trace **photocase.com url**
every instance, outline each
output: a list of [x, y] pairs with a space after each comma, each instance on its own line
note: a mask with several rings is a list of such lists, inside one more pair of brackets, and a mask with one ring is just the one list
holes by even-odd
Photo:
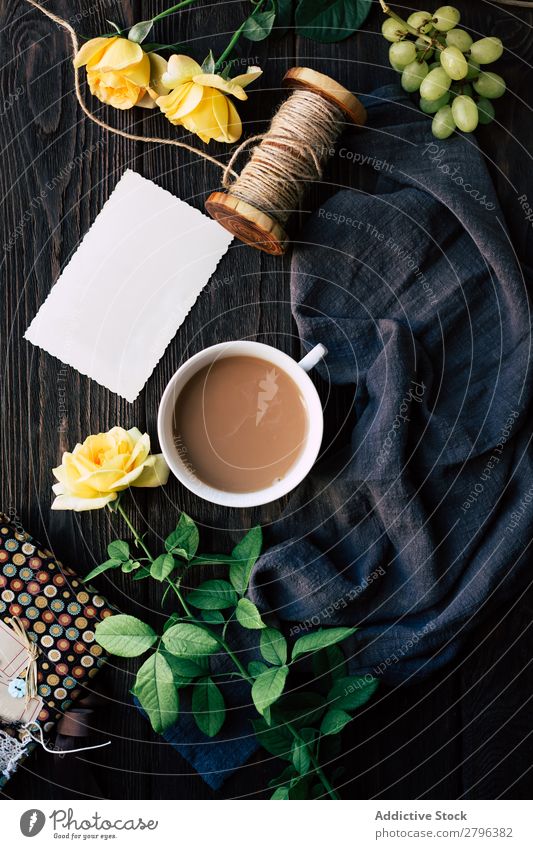
[[513, 829], [509, 827], [496, 826], [492, 827], [477, 827], [465, 826], [460, 828], [440, 829], [436, 830], [408, 829], [379, 829], [375, 831], [375, 840], [386, 839], [417, 839], [421, 838], [426, 839], [482, 839], [505, 838], [513, 838]]

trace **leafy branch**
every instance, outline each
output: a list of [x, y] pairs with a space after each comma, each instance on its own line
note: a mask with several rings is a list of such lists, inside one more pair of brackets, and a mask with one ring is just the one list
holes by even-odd
[[[275, 782], [272, 799], [338, 798], [332, 782], [322, 763], [336, 757], [333, 744], [354, 714], [371, 697], [377, 686], [375, 678], [348, 675], [340, 644], [353, 634], [356, 628], [324, 628], [299, 637], [291, 648], [282, 632], [266, 623], [260, 610], [247, 596], [251, 574], [262, 548], [262, 532], [259, 526], [252, 528], [228, 555], [198, 554], [199, 532], [193, 520], [182, 512], [175, 530], [166, 538], [163, 552], [154, 557], [142, 536], [135, 529], [120, 500], [112, 507], [125, 521], [140, 556], [135, 557], [127, 540], [115, 540], [108, 545], [108, 559], [90, 572], [86, 581], [114, 568], [133, 575], [134, 580], [149, 578], [166, 585], [165, 594], [173, 592], [179, 607], [169, 615], [161, 634], [136, 617], [120, 614], [106, 618], [96, 628], [96, 640], [110, 654], [131, 658], [148, 654], [137, 673], [133, 690], [156, 732], [161, 734], [178, 720], [180, 689], [192, 688], [192, 710], [198, 728], [208, 737], [215, 737], [223, 727], [226, 714], [225, 698], [218, 679], [240, 678], [250, 689], [250, 698], [258, 714], [252, 725], [258, 741], [265, 750], [289, 763]], [[255, 635], [260, 660], [253, 660], [245, 667], [236, 649], [227, 638], [229, 623]], [[185, 592], [182, 579], [207, 563], [215, 563], [226, 572], [223, 578], [209, 579]], [[294, 667], [311, 663], [316, 690], [289, 687]], [[213, 658], [225, 658], [231, 669], [220, 674], [212, 669]]]

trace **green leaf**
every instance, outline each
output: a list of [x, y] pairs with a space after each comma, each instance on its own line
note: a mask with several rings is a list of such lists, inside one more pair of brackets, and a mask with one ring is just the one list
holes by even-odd
[[317, 692], [313, 691], [301, 691], [287, 694], [274, 709], [277, 721], [279, 721], [281, 716], [287, 721], [299, 728], [315, 724], [319, 721], [326, 708], [326, 700], [324, 696]]
[[289, 670], [287, 666], [272, 668], [263, 673], [254, 681], [251, 692], [252, 698], [256, 708], [260, 714], [264, 713], [265, 709], [277, 701], [283, 691]]
[[262, 719], [252, 720], [253, 727], [258, 742], [266, 751], [275, 756], [287, 760], [291, 760], [291, 755], [293, 736], [283, 723], [270, 727]]
[[328, 735], [332, 735], [340, 733], [347, 723], [351, 721], [352, 717], [343, 710], [334, 708], [328, 711], [323, 718], [320, 728], [321, 734]]
[[128, 33], [128, 40], [141, 44], [146, 38], [152, 29], [153, 25], [153, 20], [147, 20], [139, 22], [132, 26]]
[[138, 671], [133, 692], [139, 700], [143, 708], [148, 715], [154, 731], [160, 734], [175, 723], [178, 716], [179, 702], [177, 690], [174, 683], [172, 670], [163, 655], [156, 652], [145, 661]]
[[106, 618], [97, 624], [95, 630], [95, 636], [98, 643], [109, 653], [122, 657], [137, 657], [149, 649], [157, 639], [157, 635], [150, 626], [133, 616], [122, 614], [118, 614]]
[[303, 636], [298, 639], [294, 645], [292, 652], [292, 660], [293, 660], [305, 653], [317, 651], [318, 650], [343, 641], [353, 634], [358, 628], [336, 627], [338, 628], [321, 629], [317, 631]]
[[194, 625], [187, 623], [180, 623], [173, 626], [166, 631], [162, 638], [163, 643], [170, 653], [179, 657], [198, 657], [207, 656], [215, 652], [219, 647], [218, 642], [200, 626]]
[[170, 575], [177, 565], [175, 559], [171, 554], [162, 554], [155, 559], [151, 565], [150, 572], [151, 576], [156, 580], [162, 582]]
[[271, 796], [271, 800], [289, 800], [289, 788], [285, 786], [277, 788]]
[[340, 41], [346, 38], [356, 31], [366, 19], [371, 9], [372, 0], [299, 0], [295, 13], [295, 21], [297, 34], [323, 43], [330, 43]]
[[230, 583], [224, 580], [208, 580], [187, 595], [187, 601], [194, 606], [202, 610], [219, 610], [231, 607], [237, 604], [237, 595]]
[[107, 548], [109, 558], [118, 560], [122, 562], [129, 560], [130, 556], [130, 548], [128, 542], [121, 540], [115, 540], [110, 543]]
[[260, 661], [251, 661], [248, 665], [248, 671], [251, 676], [255, 678], [262, 674], [263, 672], [267, 671], [269, 667], [264, 663]]
[[114, 569], [121, 566], [122, 562], [121, 560], [113, 559], [109, 559], [102, 563], [97, 566], [92, 570], [85, 576], [84, 581], [88, 582], [98, 575], [110, 569]]
[[207, 74], [211, 74], [215, 73], [215, 68], [216, 62], [212, 50], [210, 50], [208, 54], [204, 60], [201, 67], [202, 73]]
[[311, 763], [309, 750], [306, 743], [294, 739], [292, 749], [292, 760], [294, 767], [299, 774], [303, 775], [307, 773]]
[[276, 14], [274, 10], [252, 13], [245, 22], [242, 31], [242, 35], [249, 40], [255, 42], [261, 41], [267, 38], [270, 34], [275, 20]]
[[194, 521], [184, 513], [182, 513], [176, 528], [165, 541], [165, 545], [167, 552], [172, 553], [187, 560], [191, 560], [197, 550], [199, 543], [199, 534], [198, 529]]
[[306, 774], [308, 775], [296, 777], [291, 781], [289, 793], [289, 800], [308, 800], [311, 782], [313, 779], [313, 774]]
[[164, 649], [161, 650], [173, 672], [175, 680], [182, 681], [190, 681], [196, 678], [204, 676], [209, 673], [209, 664], [208, 657], [199, 657], [189, 658], [177, 657]]
[[150, 576], [150, 571], [147, 567], [141, 566], [136, 572], [133, 576], [133, 581], [138, 581], [146, 578]]
[[217, 610], [202, 610], [201, 617], [206, 623], [211, 624], [219, 625], [224, 623], [225, 619], [223, 614]]
[[230, 580], [237, 593], [242, 596], [247, 591], [251, 573], [254, 565], [260, 555], [263, 541], [262, 534], [262, 530], [260, 526], [254, 526], [235, 547], [232, 552], [232, 557], [235, 562], [230, 567]]
[[349, 711], [359, 708], [371, 698], [378, 686], [378, 680], [374, 678], [361, 677], [357, 676], [351, 676], [339, 679], [335, 682], [328, 695], [328, 699], [334, 708]]
[[194, 685], [192, 699], [192, 707], [196, 723], [199, 729], [209, 737], [214, 737], [220, 731], [225, 719], [225, 705], [223, 696], [219, 689], [211, 678], [207, 677], [200, 680]]
[[137, 561], [131, 560], [122, 563], [121, 569], [123, 573], [127, 574], [137, 570], [140, 568], [140, 563]]
[[265, 624], [262, 620], [261, 615], [258, 609], [249, 599], [241, 598], [239, 601], [235, 610], [236, 619], [242, 627], [253, 630], [266, 628]]
[[283, 635], [278, 630], [271, 628], [267, 628], [262, 631], [260, 638], [260, 650], [263, 657], [267, 662], [276, 665], [284, 665], [287, 660], [287, 643]]
[[347, 673], [347, 666], [344, 654], [341, 648], [335, 644], [315, 653], [312, 659], [312, 667], [315, 678], [319, 684], [326, 683], [329, 688], [335, 679], [345, 677]]
[[105, 19], [107, 23], [108, 23], [114, 28], [116, 32], [120, 35], [122, 31], [118, 24], [113, 21], [109, 20], [110, 19]]

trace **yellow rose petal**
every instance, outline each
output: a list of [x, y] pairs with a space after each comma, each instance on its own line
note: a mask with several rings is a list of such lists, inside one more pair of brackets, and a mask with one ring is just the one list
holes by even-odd
[[118, 37], [105, 52], [101, 59], [96, 64], [91, 63], [91, 70], [114, 71], [121, 70], [141, 61], [144, 55], [142, 48], [138, 43], [133, 42], [128, 39]]
[[52, 503], [51, 510], [71, 510], [79, 512], [103, 508], [117, 498], [117, 493], [112, 493], [96, 498], [83, 498], [67, 494], [63, 495], [58, 495]]
[[232, 83], [240, 86], [245, 87], [262, 75], [262, 71], [259, 67], [255, 66], [250, 66], [244, 74], [238, 75], [231, 80]]
[[135, 64], [124, 68], [121, 72], [124, 79], [131, 83], [140, 87], [145, 88], [149, 85], [150, 79], [150, 61], [148, 55], [143, 54], [142, 59]]
[[170, 89], [176, 88], [186, 82], [191, 81], [194, 75], [201, 73], [201, 66], [189, 56], [174, 54], [168, 60], [167, 72], [162, 75], [162, 83]]
[[154, 101], [156, 96], [160, 96], [165, 94], [169, 91], [169, 87], [163, 83], [162, 77], [167, 71], [167, 61], [157, 53], [151, 52], [148, 55], [150, 66], [150, 74], [149, 87], [153, 93]]
[[153, 455], [148, 459], [144, 465], [142, 473], [137, 479], [133, 485], [137, 487], [156, 487], [167, 484], [170, 472], [169, 468], [162, 454], [157, 455]]
[[240, 100], [247, 100], [247, 94], [241, 86], [235, 84], [234, 80], [225, 80], [217, 74], [200, 74], [193, 77], [194, 82], [205, 87], [210, 87], [231, 95]]
[[118, 39], [115, 37], [107, 38], [99, 37], [90, 40], [83, 44], [73, 60], [74, 67], [78, 68], [86, 64], [91, 61], [98, 62], [111, 44]]

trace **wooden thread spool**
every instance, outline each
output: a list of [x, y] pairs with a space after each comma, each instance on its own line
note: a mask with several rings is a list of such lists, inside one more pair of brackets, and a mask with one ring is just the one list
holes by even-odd
[[[267, 198], [262, 208], [232, 193], [232, 185], [227, 192], [217, 191], [211, 194], [205, 204], [207, 212], [226, 229], [244, 243], [273, 255], [280, 255], [285, 252], [288, 240], [283, 224], [279, 219], [288, 217], [287, 211], [277, 218]], [[294, 67], [287, 72], [282, 82], [291, 89], [310, 92], [321, 97], [328, 103], [337, 108], [332, 111], [338, 116], [340, 122], [347, 118], [352, 124], [363, 125], [366, 120], [366, 110], [358, 99], [352, 93], [328, 76], [304, 67]], [[290, 141], [276, 138], [269, 141], [270, 150], [279, 148], [279, 156], [283, 157], [287, 152]], [[246, 142], [238, 148], [234, 157], [246, 146]], [[329, 157], [329, 152], [326, 156], [318, 157], [325, 161]], [[238, 178], [233, 185], [238, 189]], [[268, 139], [268, 132], [261, 138]], [[291, 98], [286, 103], [289, 108]]]

